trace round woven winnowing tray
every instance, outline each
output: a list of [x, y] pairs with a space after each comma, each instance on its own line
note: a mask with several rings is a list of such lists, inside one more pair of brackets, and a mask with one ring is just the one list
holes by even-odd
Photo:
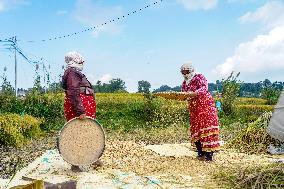
[[182, 101], [187, 99], [188, 97], [187, 98], [187, 93], [185, 92], [159, 92], [155, 93], [152, 93], [156, 96], [159, 96], [167, 99], [180, 100]]
[[105, 136], [104, 131], [101, 125], [95, 120], [91, 118], [87, 117], [86, 119], [81, 119], [75, 118], [67, 122], [61, 130], [59, 134], [57, 144], [59, 152], [65, 161], [73, 165], [81, 166], [84, 165], [89, 165], [98, 160], [103, 153], [105, 146]]

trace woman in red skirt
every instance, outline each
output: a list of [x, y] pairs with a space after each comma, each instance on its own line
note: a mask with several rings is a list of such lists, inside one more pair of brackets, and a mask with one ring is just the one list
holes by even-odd
[[211, 95], [208, 91], [208, 84], [206, 78], [201, 74], [196, 74], [194, 68], [191, 64], [184, 64], [181, 68], [181, 72], [184, 78], [182, 85], [182, 91], [188, 93], [188, 107], [190, 114], [190, 126], [189, 131], [191, 138], [192, 144], [196, 146], [198, 153], [198, 158], [201, 159], [205, 158], [206, 161], [212, 161], [214, 151], [218, 150], [220, 146], [219, 141], [219, 126], [218, 119], [217, 110], [215, 106], [214, 100]]
[[84, 63], [84, 59], [79, 53], [75, 52], [68, 52], [65, 57], [65, 61], [67, 64], [67, 68], [62, 78], [62, 84], [65, 91], [64, 113], [67, 120], [68, 121], [73, 118], [78, 117], [81, 119], [85, 118], [87, 116], [91, 117], [95, 119], [96, 117], [96, 103], [94, 97], [94, 91], [92, 88], [92, 86], [83, 73], [80, 72], [83, 70]]
[[[94, 91], [91, 84], [87, 79], [85, 75], [81, 71], [83, 70], [84, 62], [84, 58], [77, 52], [70, 52], [65, 55], [65, 61], [67, 65], [67, 69], [66, 69], [62, 78], [62, 85], [65, 92], [64, 113], [67, 120], [68, 121], [76, 117], [80, 119], [84, 119], [88, 116], [95, 119], [96, 117], [96, 102], [94, 96]], [[101, 165], [100, 159], [93, 165]], [[72, 166], [72, 170], [75, 169], [79, 169], [78, 166]]]

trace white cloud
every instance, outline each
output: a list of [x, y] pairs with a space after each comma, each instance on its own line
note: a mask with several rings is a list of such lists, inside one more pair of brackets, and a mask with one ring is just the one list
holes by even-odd
[[110, 74], [104, 74], [101, 78], [97, 79], [99, 80], [103, 83], [107, 83], [112, 79], [113, 79], [112, 75]]
[[100, 77], [99, 78], [94, 75], [96, 74], [92, 74], [88, 73], [89, 74], [86, 74], [89, 81], [94, 85], [98, 82], [96, 81], [101, 81], [101, 83], [109, 83], [109, 81], [113, 79], [113, 76], [112, 75], [108, 73], [103, 75]]
[[20, 6], [28, 4], [28, 1], [26, 0], [0, 0], [0, 12], [9, 10]]
[[223, 76], [227, 76], [233, 71], [240, 71], [242, 75], [246, 75], [252, 77], [255, 73], [255, 75], [263, 73], [274, 72], [281, 70], [284, 70], [284, 26], [280, 26], [271, 30], [268, 34], [264, 35], [259, 35], [252, 40], [248, 42], [242, 43], [236, 48], [234, 55], [226, 59], [224, 63], [219, 65], [215, 68], [214, 73]]
[[277, 1], [269, 1], [264, 5], [253, 12], [249, 12], [238, 19], [242, 23], [247, 23], [258, 22], [262, 23], [265, 29], [266, 34], [257, 36], [250, 41], [239, 44], [235, 51], [234, 55], [227, 58], [224, 63], [219, 65], [215, 68], [213, 72], [218, 75], [224, 77], [228, 76], [232, 71], [238, 72], [240, 71], [242, 76], [248, 78], [259, 77], [262, 75], [263, 77], [269, 75], [274, 78], [279, 78], [282, 69], [284, 72], [284, 7], [284, 3], [281, 1], [275, 0]]
[[212, 9], [216, 7], [218, 3], [218, 0], [177, 0], [177, 2], [183, 5], [186, 9], [191, 10], [207, 10]]
[[242, 23], [246, 23], [259, 22], [263, 24], [267, 29], [271, 29], [278, 26], [283, 25], [284, 25], [284, 3], [281, 1], [277, 1], [270, 1], [266, 3], [266, 4], [259, 8], [254, 12], [248, 12], [244, 15], [239, 18], [239, 21]]
[[[95, 31], [91, 34], [95, 37], [97, 37], [100, 33], [105, 32], [114, 35], [120, 33], [122, 29], [122, 27], [118, 22], [110, 23], [110, 19], [112, 20], [116, 20], [117, 22], [117, 18], [122, 16], [122, 7], [118, 6], [112, 7], [107, 7], [103, 6], [99, 3], [94, 3], [90, 0], [77, 0], [77, 1], [74, 13], [75, 17], [78, 21], [91, 27], [95, 26], [99, 26], [100, 27], [95, 29]], [[102, 26], [103, 23], [107, 23], [107, 24]]]

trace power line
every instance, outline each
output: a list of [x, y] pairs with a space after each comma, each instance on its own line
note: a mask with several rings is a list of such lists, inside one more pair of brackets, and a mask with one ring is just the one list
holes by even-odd
[[[24, 60], [34, 66], [36, 69], [37, 70], [41, 71], [45, 75], [49, 75], [48, 77], [50, 77], [50, 73], [51, 74], [49, 70], [50, 70], [50, 62], [55, 63], [42, 57], [38, 57], [35, 55], [31, 53], [24, 52], [18, 45], [18, 43], [16, 43], [12, 40], [0, 40], [0, 42], [1, 42], [5, 43], [2, 45], [7, 46], [5, 49], [6, 50], [10, 50], [8, 51], [13, 52], [16, 48], [17, 53], [19, 53]], [[35, 58], [31, 58], [30, 55], [34, 57]], [[47, 68], [46, 64], [47, 65], [48, 63], [48, 68]], [[40, 66], [38, 65], [42, 65], [42, 67]]]
[[[31, 64], [35, 65], [37, 70], [40, 70], [39, 64], [43, 65], [42, 69], [43, 73], [48, 75], [50, 78], [50, 74], [46, 68], [42, 57], [39, 61], [35, 61], [29, 58], [22, 50], [17, 44], [20, 40], [16, 39], [16, 37], [11, 37], [4, 39], [0, 39], [0, 43], [4, 43], [4, 46], [8, 46], [4, 49], [11, 51], [10, 52], [14, 51], [15, 61], [15, 88], [17, 88], [17, 61], [16, 54], [19, 53], [24, 60]], [[126, 17], [141, 11], [145, 9], [155, 5], [162, 2], [164, 0], [160, 0], [141, 8], [134, 11], [129, 12], [129, 13], [115, 19], [110, 19], [110, 20], [98, 25], [76, 32], [60, 36], [53, 37], [48, 39], [44, 39], [37, 41], [33, 40], [25, 41], [30, 43], [41, 42], [46, 42], [69, 37], [93, 30], [105, 25], [124, 19]], [[50, 64], [49, 66], [49, 71], [50, 69]]]
[[31, 59], [25, 54], [28, 54], [23, 52], [23, 51], [18, 45], [16, 37], [13, 37], [12, 40], [0, 40], [0, 42], [3, 42], [5, 47], [6, 46], [8, 46], [4, 49], [11, 51], [10, 52], [14, 53], [15, 63], [15, 93], [17, 97], [17, 88], [18, 90], [17, 83], [17, 53], [27, 62], [35, 66], [38, 74], [38, 72], [39, 68], [40, 63], [42, 65], [43, 65], [42, 71], [44, 76], [44, 84], [46, 88], [45, 76], [47, 76], [49, 81], [49, 76], [50, 74], [46, 68], [42, 57], [40, 60], [36, 60], [36, 61]]
[[[144, 7], [130, 12], [126, 15], [121, 16], [116, 19], [112, 19], [108, 21], [93, 27], [90, 27], [90, 28], [69, 34], [61, 36], [59, 36], [47, 39], [39, 40], [42, 42], [55, 40], [65, 38], [70, 37], [74, 35], [77, 35], [81, 33], [96, 29], [97, 28], [101, 25], [102, 26], [106, 25], [109, 23], [111, 23], [122, 19], [126, 17], [136, 13], [152, 6], [158, 4], [158, 3], [163, 1], [164, 0], [159, 0]], [[20, 49], [15, 41], [15, 37], [11, 37], [3, 40], [0, 39], [0, 43], [4, 43], [4, 46], [8, 46], [6, 49], [10, 51], [15, 50], [28, 62], [30, 63], [37, 64], [41, 62], [37, 61], [33, 61], [26, 56], [21, 49]], [[26, 42], [36, 42], [38, 41], [31, 40], [29, 41]], [[17, 42], [21, 41], [17, 39]], [[41, 60], [43, 59], [42, 57]]]
[[[160, 2], [160, 3], [164, 0], [160, 0], [158, 1], [157, 1], [139, 9], [132, 11], [127, 14], [124, 15], [120, 17], [114, 18], [116, 19], [111, 19], [107, 21], [92, 27], [88, 28], [87, 29], [72, 33], [59, 36], [53, 37], [46, 39], [38, 40], [40, 41], [33, 40], [25, 41], [31, 43], [40, 42], [38, 41], [43, 42], [51, 41], [55, 40], [67, 38], [72, 36], [77, 35], [81, 33], [87, 32], [108, 24], [111, 23], [121, 20], [133, 14], [135, 14], [142, 11], [143, 10], [156, 5]], [[8, 39], [0, 40], [0, 42], [10, 42], [12, 38], [6, 38]], [[20, 41], [19, 39], [18, 41]]]

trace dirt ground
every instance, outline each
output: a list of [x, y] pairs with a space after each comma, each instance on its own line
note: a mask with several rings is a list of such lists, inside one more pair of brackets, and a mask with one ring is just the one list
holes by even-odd
[[[228, 150], [222, 150], [214, 156], [214, 162], [209, 163], [196, 159], [196, 153], [191, 150], [190, 143], [173, 144], [147, 145], [141, 143], [137, 143], [133, 141], [112, 140], [112, 139], [107, 141], [105, 151], [101, 159], [104, 165], [94, 170], [92, 167], [86, 169], [84, 173], [73, 173], [70, 169], [70, 165], [64, 162], [57, 157], [53, 166], [61, 167], [52, 171], [54, 178], [65, 175], [74, 180], [82, 180], [82, 176], [88, 173], [88, 177], [80, 187], [81, 188], [92, 181], [97, 180], [115, 188], [143, 188], [142, 179], [146, 188], [226, 188], [226, 186], [221, 186], [219, 182], [212, 177], [219, 170], [234, 166], [253, 165], [257, 166], [270, 163], [275, 157], [267, 155], [249, 155], [235, 152]], [[38, 161], [41, 162], [34, 168], [33, 173], [36, 173], [42, 165], [42, 161]], [[153, 185], [146, 185], [150, 180]], [[276, 157], [281, 158], [281, 156]], [[63, 169], [64, 171], [60, 173]]]
[[[101, 171], [111, 168], [114, 169], [119, 169], [125, 172], [134, 172], [139, 175], [151, 175], [158, 178], [165, 183], [175, 183], [175, 187], [186, 188], [195, 187], [206, 188], [222, 188], [217, 181], [213, 179], [213, 175], [220, 169], [229, 168], [233, 166], [242, 166], [246, 165], [253, 166], [268, 164], [275, 158], [281, 158], [281, 156], [259, 155], [248, 155], [243, 153], [239, 153], [229, 150], [223, 150], [215, 154], [214, 162], [210, 163], [196, 159], [196, 153], [191, 150], [190, 144], [176, 144], [178, 145], [168, 144], [146, 146], [142, 144], [138, 144], [132, 141], [109, 141], [107, 144], [107, 148], [102, 158], [102, 159], [105, 164], [101, 169]], [[149, 149], [150, 148], [156, 151], [155, 152]]]

